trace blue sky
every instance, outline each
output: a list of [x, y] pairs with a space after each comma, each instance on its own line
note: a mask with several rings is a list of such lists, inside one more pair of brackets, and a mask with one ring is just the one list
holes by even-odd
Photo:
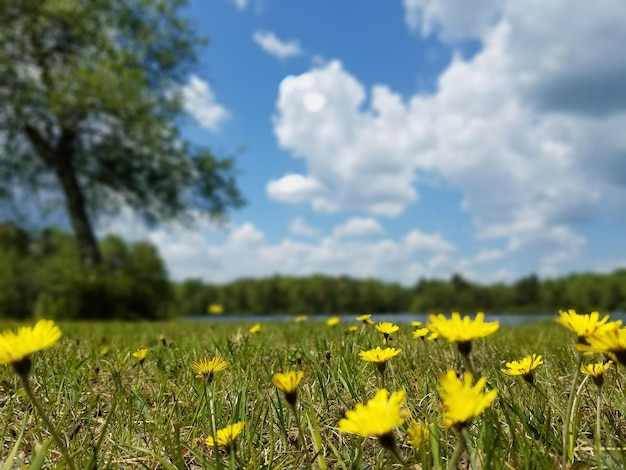
[[201, 218], [193, 229], [168, 224], [148, 230], [129, 212], [100, 226], [100, 233], [119, 233], [130, 239], [146, 238], [157, 245], [174, 279], [197, 277], [209, 282], [222, 282], [246, 276], [328, 274], [378, 278], [410, 285], [422, 277], [444, 277], [457, 272], [477, 282], [511, 281], [534, 272], [546, 278], [581, 271], [608, 271], [625, 266], [626, 136], [626, 11], [619, 0], [596, 2], [577, 0], [387, 0], [192, 0], [186, 13], [210, 43], [201, 53], [198, 68], [182, 89], [189, 118], [183, 130], [185, 137], [222, 155], [236, 155], [240, 187], [249, 205], [233, 213], [224, 227]]

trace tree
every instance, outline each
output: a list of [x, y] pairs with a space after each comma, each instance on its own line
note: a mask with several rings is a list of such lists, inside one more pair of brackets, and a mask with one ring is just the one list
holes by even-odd
[[101, 214], [114, 214], [126, 206], [132, 208], [149, 221], [174, 219], [191, 220], [195, 211], [222, 218], [228, 208], [241, 206], [243, 202], [235, 183], [232, 158], [218, 159], [206, 149], [196, 148], [181, 138], [178, 127], [184, 117], [180, 89], [196, 59], [196, 50], [206, 42], [197, 36], [186, 19], [179, 14], [185, 0], [0, 0], [0, 197], [9, 200], [16, 197], [15, 186], [38, 194], [56, 195], [55, 203], [63, 203], [76, 238], [83, 266], [100, 266], [102, 258], [93, 230], [94, 217]]

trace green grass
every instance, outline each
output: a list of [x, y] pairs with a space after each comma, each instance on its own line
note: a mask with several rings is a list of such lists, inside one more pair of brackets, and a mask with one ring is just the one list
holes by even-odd
[[[401, 468], [375, 440], [338, 433], [337, 422], [354, 406], [373, 397], [381, 382], [374, 365], [358, 359], [358, 352], [382, 345], [382, 335], [370, 327], [360, 326], [358, 332], [346, 334], [346, 323], [333, 328], [312, 321], [302, 324], [263, 324], [260, 334], [246, 336], [250, 324], [168, 323], [61, 323], [64, 338], [55, 348], [36, 354], [31, 379], [33, 389], [61, 435], [65, 438], [78, 468], [210, 469], [219, 468], [277, 469], [305, 468], [310, 460], [312, 468], [365, 469]], [[562, 424], [576, 361], [573, 334], [555, 323], [547, 322], [510, 328], [504, 327], [494, 335], [474, 343], [472, 353], [478, 374], [487, 378], [489, 387], [500, 391], [491, 409], [470, 423], [472, 457], [481, 468], [512, 469], [559, 468], [562, 454]], [[456, 431], [442, 428], [437, 378], [449, 368], [462, 369], [462, 363], [454, 346], [443, 340], [435, 342], [413, 338], [409, 326], [404, 324], [389, 345], [403, 350], [387, 364], [386, 383], [388, 390], [406, 389], [408, 410], [412, 419], [432, 423], [430, 443], [417, 451], [404, 442], [407, 423], [394, 431], [400, 452], [412, 468], [445, 468], [458, 438]], [[16, 468], [64, 468], [61, 452], [33, 408], [11, 367], [0, 367], [0, 470]], [[626, 465], [626, 422], [624, 418], [624, 372], [614, 367], [606, 374], [602, 420], [603, 468], [618, 468]], [[582, 388], [574, 420], [574, 460], [596, 468], [594, 440], [597, 387], [589, 380]], [[305, 376], [299, 388], [298, 408], [307, 449], [298, 446], [296, 418], [278, 390], [270, 382], [274, 372], [303, 369]], [[217, 458], [204, 442], [211, 432], [211, 408], [218, 429], [243, 420], [248, 424], [237, 440], [237, 461], [221, 451]], [[499, 372], [504, 363], [532, 353], [542, 354], [545, 362], [535, 373], [536, 388]], [[230, 364], [205, 391], [205, 381], [194, 377], [190, 363], [205, 356], [220, 355]], [[140, 347], [150, 348], [144, 364], [140, 367], [131, 352]], [[107, 355], [100, 355], [102, 345], [110, 347]]]

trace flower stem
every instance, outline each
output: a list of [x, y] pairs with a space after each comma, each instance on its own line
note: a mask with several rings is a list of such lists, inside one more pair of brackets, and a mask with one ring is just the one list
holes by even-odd
[[596, 430], [595, 434], [596, 456], [596, 469], [601, 470], [602, 468], [602, 461], [601, 454], [602, 450], [601, 441], [601, 415], [602, 393], [602, 385], [598, 385], [598, 390], [596, 412]]
[[461, 354], [463, 358], [465, 365], [465, 366], [470, 373], [475, 377], [476, 375], [474, 366], [473, 361], [469, 353], [467, 354]]
[[298, 431], [298, 438], [297, 438], [299, 446], [304, 450], [307, 463], [307, 468], [311, 468], [311, 462], [309, 454], [308, 447], [306, 444], [303, 433], [302, 428], [300, 417], [296, 404], [290, 405], [293, 412], [297, 427]]
[[562, 437], [563, 451], [562, 459], [563, 468], [566, 468], [570, 466], [572, 462], [572, 457], [570, 450], [570, 443], [571, 439], [570, 435], [571, 419], [576, 393], [576, 385], [580, 372], [583, 357], [582, 352], [578, 352], [577, 363], [570, 391], [565, 419], [563, 429], [563, 439]]
[[452, 456], [448, 463], [447, 470], [455, 470], [458, 468], [458, 464], [463, 453], [465, 446], [465, 440], [463, 436], [459, 433], [458, 439]]
[[395, 445], [390, 449], [389, 449], [391, 453], [397, 462], [402, 465], [404, 469], [408, 468], [406, 461], [403, 459], [398, 450], [396, 446]]
[[209, 409], [211, 417], [211, 435], [213, 439], [213, 447], [216, 464], [218, 470], [222, 470], [222, 463], [220, 457], [219, 450], [219, 446], [217, 440], [217, 428], [216, 423], [214, 402], [215, 382], [211, 383], [212, 384], [205, 383], [205, 387], [207, 388], [211, 387], [211, 392], [209, 398]]
[[66, 444], [57, 432], [55, 428], [49, 419], [43, 408], [35, 396], [29, 382], [27, 375], [19, 373], [18, 376], [19, 376], [27, 394], [32, 402], [41, 418], [44, 422], [49, 431], [58, 444], [62, 453], [66, 460], [69, 467], [73, 470], [77, 470], [74, 462], [70, 455]]

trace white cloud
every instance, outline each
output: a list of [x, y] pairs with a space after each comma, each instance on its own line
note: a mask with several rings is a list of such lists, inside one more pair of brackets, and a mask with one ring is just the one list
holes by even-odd
[[[146, 239], [157, 247], [166, 264], [173, 279], [200, 278], [208, 282], [225, 282], [243, 277], [268, 276], [277, 273], [302, 276], [317, 273], [332, 275], [348, 275], [358, 278], [373, 277], [387, 281], [396, 281], [406, 285], [412, 284], [422, 277], [448, 277], [453, 273], [450, 269], [464, 269], [469, 273], [469, 267], [461, 263], [450, 263], [439, 268], [426, 267], [433, 256], [438, 256], [436, 247], [416, 251], [413, 232], [397, 238], [357, 239], [333, 235], [305, 241], [297, 241], [288, 237], [274, 243], [269, 242], [262, 231], [251, 222], [221, 227], [199, 218], [195, 227], [169, 225], [148, 229], [129, 211], [100, 228], [99, 234], [116, 233], [129, 240]], [[377, 232], [375, 221], [362, 223], [361, 234]], [[424, 239], [436, 239], [446, 252], [450, 244], [438, 235], [423, 234]], [[357, 227], [352, 233], [356, 236], [359, 223], [349, 222], [342, 227]]]
[[288, 174], [277, 180], [270, 181], [267, 186], [267, 194], [273, 199], [283, 202], [294, 204], [311, 200], [315, 202], [317, 197], [325, 192], [325, 188], [318, 180], [313, 177], [309, 177], [297, 174]]
[[233, 4], [237, 7], [238, 10], [242, 11], [246, 8], [248, 4], [248, 0], [231, 0]]
[[336, 238], [357, 237], [381, 234], [385, 232], [380, 224], [374, 218], [365, 218], [355, 217], [348, 220], [342, 224], [337, 226], [333, 230], [333, 236]]
[[439, 233], [429, 234], [414, 229], [404, 237], [403, 241], [410, 250], [414, 252], [439, 253], [445, 253], [453, 251], [455, 249], [454, 245], [447, 241]]
[[[360, 111], [366, 96], [363, 86], [343, 70], [341, 62], [335, 61], [299, 76], [289, 76], [282, 81], [277, 105], [279, 114], [275, 117], [274, 130], [281, 146], [293, 152], [295, 156], [305, 158], [312, 178], [323, 183], [327, 190], [323, 193], [316, 193], [312, 205], [320, 210], [363, 209], [375, 215], [395, 216], [401, 213], [407, 203], [417, 200], [417, 194], [413, 187], [414, 179], [411, 162], [405, 159], [406, 148], [398, 152], [398, 148], [409, 143], [399, 128], [397, 133], [390, 128], [394, 123], [403, 124], [403, 104], [383, 87], [374, 88], [371, 110], [364, 113]], [[310, 105], [311, 96], [316, 96], [325, 104], [313, 111]]]
[[504, 250], [494, 249], [482, 249], [475, 255], [474, 260], [478, 263], [485, 263], [494, 261], [502, 259], [506, 254]]
[[421, 32], [424, 36], [437, 32], [444, 40], [457, 40], [468, 37], [480, 37], [497, 21], [504, 2], [503, 0], [404, 0], [405, 12], [405, 21], [410, 28]]
[[214, 132], [218, 131], [219, 127], [229, 116], [229, 112], [221, 105], [216, 100], [213, 92], [209, 84], [195, 75], [191, 75], [188, 84], [181, 89], [184, 108], [194, 119], [199, 125], [210, 131]]
[[311, 237], [319, 235], [319, 230], [309, 225], [300, 217], [297, 217], [292, 219], [289, 226], [289, 230], [291, 234], [297, 235], [301, 235]]
[[285, 41], [280, 40], [272, 31], [257, 31], [253, 33], [253, 40], [267, 53], [279, 59], [284, 59], [297, 56], [302, 54], [302, 50], [298, 41], [293, 40]]
[[[611, 211], [617, 218], [626, 200], [626, 136], [626, 87], [626, 56], [620, 52], [626, 41], [626, 11], [618, 0], [602, 2], [524, 0], [480, 3], [480, 12], [460, 25], [461, 2], [430, 1], [405, 2], [417, 7], [420, 13], [431, 12], [416, 23], [424, 31], [436, 31], [444, 37], [476, 36], [482, 40], [483, 49], [469, 60], [456, 56], [438, 80], [437, 92], [431, 95], [415, 95], [406, 100], [383, 84], [367, 89], [337, 61], [317, 65], [303, 75], [286, 77], [280, 85], [274, 128], [280, 146], [305, 161], [309, 173], [302, 178], [312, 178], [326, 190], [300, 202], [319, 208], [332, 203], [336, 210], [360, 209], [376, 215], [396, 216], [417, 200], [417, 175], [431, 177], [463, 192], [462, 208], [472, 217], [478, 239], [505, 239], [508, 252], [532, 251], [545, 257], [541, 264], [548, 269], [578, 254], [586, 242], [576, 229]], [[305, 103], [310, 93], [324, 96], [324, 107], [312, 113]]]

